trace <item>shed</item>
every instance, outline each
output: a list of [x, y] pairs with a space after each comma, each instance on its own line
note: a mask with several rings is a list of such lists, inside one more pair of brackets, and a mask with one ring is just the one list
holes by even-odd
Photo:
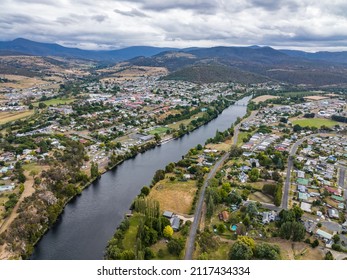
[[171, 227], [172, 227], [174, 231], [178, 231], [180, 227], [180, 219], [179, 217], [175, 215], [176, 216], [173, 216], [170, 220]]
[[163, 216], [167, 218], [171, 219], [173, 215], [173, 212], [168, 211], [164, 211]]
[[319, 228], [316, 232], [316, 233], [318, 236], [319, 237], [323, 239], [327, 240], [327, 241], [332, 239], [333, 235], [320, 229]]

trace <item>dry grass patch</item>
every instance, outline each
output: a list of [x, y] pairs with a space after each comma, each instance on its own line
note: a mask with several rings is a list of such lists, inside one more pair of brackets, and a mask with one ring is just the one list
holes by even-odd
[[220, 151], [229, 151], [231, 147], [233, 142], [232, 141], [231, 139], [228, 140], [222, 143], [216, 144], [210, 144], [206, 145], [206, 148], [208, 149], [215, 150], [213, 149]]
[[268, 95], [261, 95], [263, 96], [259, 96], [251, 100], [255, 103], [258, 104], [260, 102], [261, 102], [271, 99], [275, 99], [279, 98], [278, 96]]
[[0, 112], [0, 124], [2, 124], [13, 121], [24, 118], [30, 116], [35, 112], [33, 111], [24, 111], [22, 112]]
[[166, 210], [171, 211], [175, 213], [185, 214], [189, 214], [191, 209], [193, 200], [197, 189], [196, 185], [196, 181], [191, 180], [184, 182], [176, 181], [172, 182], [168, 179], [164, 179], [156, 184], [152, 189], [149, 196], [150, 198], [159, 202], [161, 210]]

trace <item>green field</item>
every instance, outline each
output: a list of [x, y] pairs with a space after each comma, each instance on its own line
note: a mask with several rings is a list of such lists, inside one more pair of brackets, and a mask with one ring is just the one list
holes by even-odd
[[253, 134], [249, 132], [242, 132], [240, 131], [238, 135], [237, 144], [237, 146], [240, 146], [244, 144], [243, 139], [247, 138], [248, 134]]
[[136, 244], [136, 239], [138, 227], [142, 218], [143, 217], [139, 214], [135, 214], [134, 216], [130, 218], [130, 226], [128, 230], [126, 232], [123, 241], [123, 245], [126, 250], [133, 250]]
[[62, 104], [66, 105], [64, 104], [69, 104], [75, 101], [77, 99], [65, 98], [59, 98], [55, 99], [52, 99], [44, 101], [32, 103], [34, 104], [32, 105], [37, 107], [39, 103], [43, 103], [47, 105], [47, 106], [54, 105], [52, 106]]
[[153, 135], [157, 133], [160, 134], [165, 134], [168, 129], [169, 128], [163, 127], [160, 127], [156, 128], [150, 131], [150, 132], [148, 133]]
[[311, 119], [303, 119], [295, 120], [291, 121], [293, 125], [297, 124], [303, 127], [307, 126], [320, 128], [320, 127], [324, 125], [328, 127], [332, 127], [338, 124], [338, 122], [328, 119], [317, 118], [313, 118]]
[[286, 92], [280, 93], [279, 97], [280, 96], [289, 97], [298, 97], [314, 95], [320, 94], [322, 94], [318, 92], [306, 91], [301, 91], [297, 92]]

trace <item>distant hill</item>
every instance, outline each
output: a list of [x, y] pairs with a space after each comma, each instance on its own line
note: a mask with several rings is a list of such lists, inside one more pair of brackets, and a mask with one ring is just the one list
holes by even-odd
[[169, 80], [182, 80], [192, 82], [203, 83], [226, 82], [233, 82], [249, 84], [250, 83], [256, 83], [265, 82], [270, 80], [269, 78], [258, 75], [251, 73], [239, 70], [240, 69], [219, 65], [197, 65], [193, 66], [190, 66], [174, 72], [166, 76], [164, 79]]
[[279, 50], [283, 53], [288, 55], [292, 57], [303, 58], [313, 60], [317, 60], [340, 64], [346, 64], [347, 66], [347, 51], [339, 52], [315, 52], [313, 53], [300, 51], [292, 50]]
[[10, 51], [19, 53], [32, 55], [39, 56], [58, 56], [68, 58], [90, 59], [91, 60], [106, 61], [115, 62], [127, 60], [139, 56], [152, 56], [161, 52], [171, 50], [176, 50], [173, 48], [162, 48], [142, 46], [136, 46], [122, 49], [118, 50], [104, 51], [95, 51], [83, 50], [76, 48], [69, 48], [56, 44], [42, 43], [36, 42], [21, 38], [19, 38], [12, 41], [4, 41], [0, 42], [0, 51]]
[[[188, 80], [199, 82], [216, 80], [218, 76], [218, 81], [223, 81], [227, 82], [231, 80], [240, 81], [243, 75], [245, 75], [244, 80], [252, 83], [264, 79], [289, 83], [292, 84], [303, 84], [311, 86], [337, 85], [347, 84], [347, 68], [345, 65], [322, 60], [315, 60], [292, 54], [290, 55], [280, 51], [267, 47], [251, 46], [253, 47], [223, 47], [203, 48], [184, 51], [164, 52], [151, 57], [137, 57], [128, 62], [135, 65], [165, 67], [172, 73], [166, 78]], [[201, 67], [201, 65], [215, 65], [212, 67]], [[189, 67], [200, 65], [196, 68], [189, 68]], [[225, 75], [221, 69], [224, 69]], [[191, 74], [189, 70], [193, 71]]]

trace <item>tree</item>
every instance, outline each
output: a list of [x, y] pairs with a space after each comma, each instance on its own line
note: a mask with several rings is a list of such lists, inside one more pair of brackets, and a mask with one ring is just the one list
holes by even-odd
[[232, 145], [230, 149], [230, 158], [234, 158], [239, 157], [241, 156], [243, 152], [242, 148], [237, 147], [236, 145]]
[[281, 176], [279, 172], [278, 171], [274, 171], [272, 174], [272, 179], [275, 181], [279, 181], [281, 178]]
[[220, 233], [224, 233], [225, 231], [225, 225], [222, 223], [220, 223], [217, 227], [218, 232]]
[[336, 245], [340, 240], [340, 236], [337, 234], [336, 233], [333, 237], [333, 240]]
[[249, 177], [252, 182], [256, 182], [258, 180], [259, 176], [259, 170], [256, 168], [252, 168], [252, 169], [249, 173]]
[[246, 212], [248, 213], [250, 217], [253, 217], [257, 215], [258, 213], [258, 209], [256, 203], [252, 202], [248, 204], [246, 208]]
[[41, 102], [38, 104], [39, 109], [43, 109], [47, 107], [47, 105], [45, 103]]
[[38, 175], [38, 171], [36, 170], [31, 170], [29, 174], [29, 175], [33, 177], [34, 180], [35, 178], [35, 176]]
[[168, 242], [167, 245], [168, 250], [170, 254], [177, 256], [179, 256], [184, 247], [184, 239], [180, 238], [181, 239], [173, 239]]
[[277, 245], [273, 245], [266, 243], [259, 243], [261, 244], [257, 244], [255, 248], [254, 254], [257, 259], [268, 260], [279, 260], [280, 258], [280, 249]]
[[295, 132], [298, 132], [302, 130], [302, 128], [299, 124], [295, 124], [293, 128], [294, 133]]
[[328, 251], [325, 255], [324, 261], [325, 260], [334, 260], [334, 258], [331, 252], [332, 251]]
[[29, 104], [28, 108], [29, 110], [33, 110], [34, 106], [31, 104]]
[[248, 260], [252, 259], [253, 255], [253, 252], [251, 248], [245, 243], [241, 241], [236, 241], [232, 246], [229, 252], [229, 259], [234, 260]]
[[174, 232], [172, 227], [169, 225], [168, 225], [164, 228], [163, 232], [163, 236], [170, 239], [173, 235]]
[[311, 246], [312, 248], [316, 248], [319, 244], [319, 242], [316, 238], [312, 243]]
[[90, 170], [91, 174], [91, 178], [95, 178], [99, 176], [98, 163], [96, 163], [92, 162], [91, 165]]
[[161, 138], [159, 134], [157, 133], [154, 134], [155, 140], [158, 144], [161, 140]]
[[150, 192], [150, 188], [149, 188], [146, 186], [144, 186], [141, 190], [141, 194], [145, 196], [148, 196]]

